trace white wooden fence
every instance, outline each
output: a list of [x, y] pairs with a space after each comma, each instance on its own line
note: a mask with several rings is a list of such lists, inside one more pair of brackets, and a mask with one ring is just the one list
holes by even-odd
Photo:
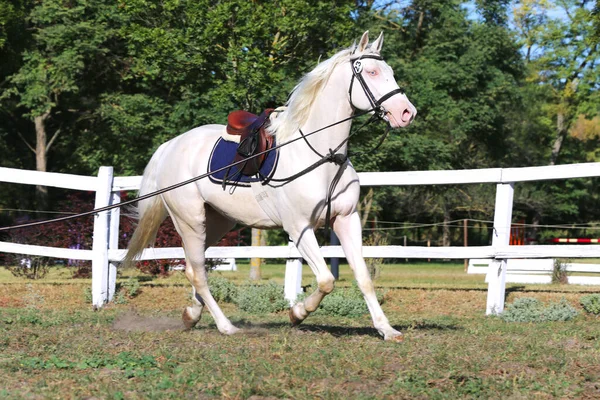
[[[497, 185], [496, 193], [493, 237], [492, 246], [456, 247], [386, 246], [371, 246], [363, 248], [364, 257], [395, 258], [491, 259], [487, 273], [488, 291], [486, 314], [503, 312], [504, 305], [507, 263], [507, 259], [530, 258], [581, 258], [600, 257], [600, 245], [547, 245], [509, 246], [514, 187], [516, 182], [592, 177], [600, 177], [600, 162], [540, 167], [479, 169], [475, 170], [399, 172], [373, 172], [359, 173], [361, 186], [390, 186], [492, 183]], [[0, 242], [0, 251], [5, 252], [92, 261], [92, 283], [93, 305], [98, 308], [112, 299], [115, 290], [116, 264], [125, 254], [125, 250], [118, 248], [119, 208], [95, 215], [93, 246], [92, 250], [66, 249]], [[0, 168], [0, 182], [48, 186], [96, 192], [95, 208], [118, 203], [120, 190], [138, 190], [141, 177], [114, 177], [112, 167], [101, 167], [97, 177], [93, 177]], [[296, 248], [292, 246], [233, 247], [212, 247], [206, 250], [207, 258], [274, 258], [291, 260], [286, 269], [286, 297], [293, 298], [299, 286], [301, 264], [297, 260], [300, 256]], [[155, 248], [143, 250], [141, 260], [176, 258], [185, 258], [182, 248]], [[340, 246], [323, 246], [322, 251], [325, 258], [345, 257]]]
[[[543, 258], [545, 259], [511, 259], [507, 260], [506, 283], [541, 284], [550, 284], [554, 274], [556, 259]], [[590, 272], [597, 275], [600, 273], [600, 264], [570, 263], [563, 263], [559, 266], [565, 274], [566, 282], [570, 284], [585, 285], [600, 285], [600, 276], [589, 276]], [[467, 273], [472, 274], [488, 274], [491, 259], [470, 259]]]

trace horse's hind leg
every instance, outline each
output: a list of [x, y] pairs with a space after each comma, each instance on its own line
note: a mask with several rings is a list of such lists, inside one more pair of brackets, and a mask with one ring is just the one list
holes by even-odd
[[238, 329], [234, 327], [226, 316], [225, 316], [210, 292], [207, 281], [207, 275], [205, 267], [205, 248], [214, 244], [234, 226], [233, 222], [219, 214], [207, 205], [205, 210], [205, 220], [200, 226], [193, 228], [185, 223], [180, 222], [176, 224], [183, 241], [186, 255], [186, 268], [185, 273], [193, 288], [194, 305], [185, 308], [182, 316], [185, 327], [190, 330], [200, 319], [203, 308], [206, 306], [213, 317], [220, 332], [227, 334], [235, 333]]

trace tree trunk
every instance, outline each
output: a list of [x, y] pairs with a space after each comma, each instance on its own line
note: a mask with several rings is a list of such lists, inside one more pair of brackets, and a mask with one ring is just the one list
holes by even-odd
[[[34, 118], [36, 137], [36, 146], [35, 150], [36, 160], [36, 171], [47, 172], [47, 138], [45, 121], [48, 117], [49, 113], [45, 113]], [[36, 188], [36, 197], [38, 210], [44, 210], [47, 208], [48, 200], [48, 190], [46, 186], [38, 186]]]
[[368, 219], [372, 206], [374, 191], [373, 193], [373, 188], [370, 188], [369, 191], [365, 197], [363, 201], [365, 204], [361, 211], [361, 207], [362, 202], [359, 202], [359, 212], [363, 211], [362, 212], [361, 221], [361, 226], [364, 228]]
[[550, 165], [555, 165], [557, 161], [563, 142], [567, 132], [567, 128], [566, 117], [562, 111], [557, 114], [557, 123], [556, 127], [557, 135], [553, 145], [551, 154]]
[[[259, 258], [251, 258], [250, 269], [250, 273], [249, 280], [261, 280], [261, 266], [262, 260]], [[261, 241], [261, 237], [266, 235], [261, 230], [253, 228], [251, 236], [251, 246], [258, 246], [262, 245]]]
[[450, 213], [446, 206], [445, 208], [444, 206], [444, 217], [443, 232], [443, 236], [442, 240], [444, 248], [445, 247], [449, 247], [450, 245], [450, 229], [449, 225], [450, 219]]

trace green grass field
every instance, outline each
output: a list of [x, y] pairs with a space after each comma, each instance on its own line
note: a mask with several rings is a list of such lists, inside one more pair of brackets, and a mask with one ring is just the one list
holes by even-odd
[[[384, 343], [372, 328], [369, 316], [348, 318], [312, 315], [298, 328], [290, 328], [286, 312], [249, 316], [230, 303], [222, 305], [225, 312], [244, 331], [229, 338], [219, 334], [208, 312], [193, 331], [182, 331], [179, 318], [183, 307], [189, 303], [190, 290], [182, 272], [166, 278], [147, 279], [134, 271], [122, 271], [120, 281], [134, 277], [141, 280], [140, 295], [121, 304], [110, 304], [100, 311], [92, 311], [85, 294], [90, 280], [70, 280], [70, 270], [55, 269], [43, 280], [32, 282], [12, 277], [6, 270], [0, 268], [0, 398], [114, 399], [181, 398], [325, 399], [436, 398], [600, 398], [600, 326], [598, 318], [582, 313], [571, 322], [509, 323], [484, 315], [487, 286], [482, 275], [466, 275], [462, 263], [425, 263], [384, 266], [377, 284], [385, 293], [383, 307], [392, 324], [405, 333], [404, 344]], [[600, 288], [562, 285], [508, 285], [507, 303], [519, 297], [534, 297], [546, 302], [564, 299], [580, 310], [579, 299], [584, 293], [599, 292]], [[283, 265], [264, 265], [262, 278], [283, 283]], [[249, 267], [242, 263], [236, 273], [221, 273], [241, 285], [247, 283]], [[349, 286], [353, 280], [347, 266], [342, 265], [339, 286]], [[309, 268], [305, 266], [303, 284], [309, 285], [313, 280]]]

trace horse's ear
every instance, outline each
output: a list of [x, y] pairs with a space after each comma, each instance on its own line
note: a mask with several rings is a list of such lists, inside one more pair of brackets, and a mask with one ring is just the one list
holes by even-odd
[[359, 42], [357, 51], [360, 53], [364, 51], [367, 47], [369, 39], [368, 38], [368, 31], [365, 31], [361, 38]]
[[374, 51], [375, 52], [379, 54], [382, 48], [384, 35], [382, 31], [376, 41], [372, 43], [371, 47]]

